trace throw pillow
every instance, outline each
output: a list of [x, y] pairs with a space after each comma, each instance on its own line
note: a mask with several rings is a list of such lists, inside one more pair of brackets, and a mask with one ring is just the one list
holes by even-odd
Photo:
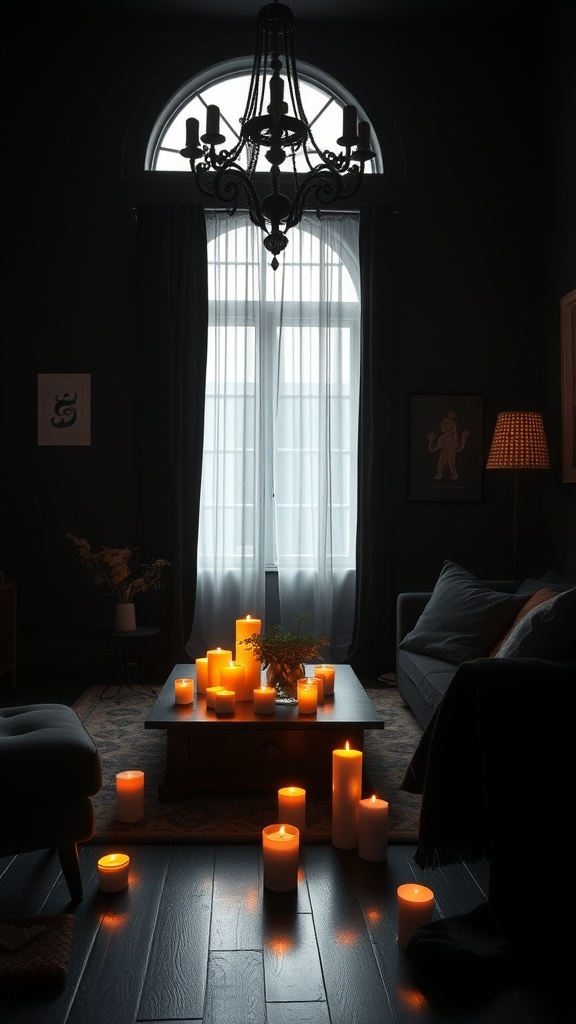
[[445, 561], [429, 601], [412, 631], [403, 638], [399, 645], [401, 649], [438, 658], [458, 665], [465, 661], [486, 656], [511, 623], [521, 606], [526, 603], [526, 596], [495, 591], [454, 562]]
[[543, 588], [539, 590], [531, 596], [521, 608], [509, 629], [507, 630], [490, 652], [490, 657], [495, 657], [498, 653], [504, 643], [522, 619], [527, 615], [535, 608], [546, 601], [556, 596], [557, 592], [550, 589]]
[[525, 579], [518, 587], [516, 593], [521, 594], [529, 595], [543, 588], [546, 588], [556, 593], [561, 591], [570, 590], [575, 586], [574, 582], [570, 582], [555, 572], [548, 572], [538, 579], [530, 578]]
[[560, 660], [576, 653], [576, 586], [570, 590], [561, 592], [536, 607], [520, 620], [498, 651], [497, 657], [502, 658], [532, 657], [555, 660]]

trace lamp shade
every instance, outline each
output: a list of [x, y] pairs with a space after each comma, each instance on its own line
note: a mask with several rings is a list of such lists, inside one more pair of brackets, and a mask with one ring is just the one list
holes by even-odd
[[550, 469], [550, 464], [548, 449], [542, 416], [536, 412], [516, 412], [499, 412], [497, 419], [486, 466], [487, 469]]

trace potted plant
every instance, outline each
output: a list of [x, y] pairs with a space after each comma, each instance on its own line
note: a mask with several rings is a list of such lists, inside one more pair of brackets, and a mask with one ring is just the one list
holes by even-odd
[[239, 642], [252, 651], [255, 659], [261, 662], [267, 673], [268, 684], [276, 689], [278, 703], [297, 703], [297, 680], [305, 676], [305, 663], [314, 661], [320, 657], [321, 650], [329, 645], [329, 640], [312, 632], [301, 632], [302, 625], [308, 617], [308, 613], [303, 613], [294, 620], [297, 627], [295, 631], [285, 631], [278, 623], [265, 633], [254, 633]]

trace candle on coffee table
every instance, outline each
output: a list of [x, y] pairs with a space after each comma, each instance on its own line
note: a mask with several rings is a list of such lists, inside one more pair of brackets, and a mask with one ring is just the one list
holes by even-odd
[[273, 715], [275, 712], [275, 705], [276, 691], [274, 687], [263, 685], [253, 691], [254, 709], [254, 713], [258, 715]]

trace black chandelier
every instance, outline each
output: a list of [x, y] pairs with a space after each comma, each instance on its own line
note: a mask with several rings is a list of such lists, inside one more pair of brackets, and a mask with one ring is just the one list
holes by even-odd
[[[247, 202], [250, 218], [264, 233], [264, 246], [274, 256], [271, 265], [274, 270], [279, 266], [277, 257], [288, 244], [287, 231], [301, 220], [309, 196], [313, 192], [318, 208], [352, 196], [358, 189], [362, 180], [365, 162], [375, 158], [370, 146], [370, 124], [364, 121], [358, 122], [356, 106], [346, 105], [343, 110], [343, 131], [336, 144], [343, 150], [337, 154], [327, 150], [321, 151], [315, 140], [303, 109], [293, 47], [294, 17], [290, 7], [274, 0], [259, 11], [256, 48], [248, 97], [237, 144], [231, 150], [215, 150], [227, 140], [220, 132], [220, 110], [215, 104], [207, 107], [206, 132], [199, 138], [199, 122], [195, 117], [186, 120], [186, 147], [179, 152], [189, 160], [199, 191], [226, 204], [231, 214], [235, 213], [240, 199]], [[254, 182], [254, 175], [261, 147], [266, 150], [266, 159], [270, 164], [271, 192], [260, 201]], [[281, 192], [280, 177], [282, 165], [290, 155], [292, 168], [291, 198]], [[296, 155], [299, 151], [304, 154], [308, 170], [301, 176], [296, 172]], [[284, 96], [286, 83], [294, 116], [289, 115]], [[263, 113], [267, 80], [269, 84], [270, 102]], [[246, 169], [239, 162], [243, 151]]]

